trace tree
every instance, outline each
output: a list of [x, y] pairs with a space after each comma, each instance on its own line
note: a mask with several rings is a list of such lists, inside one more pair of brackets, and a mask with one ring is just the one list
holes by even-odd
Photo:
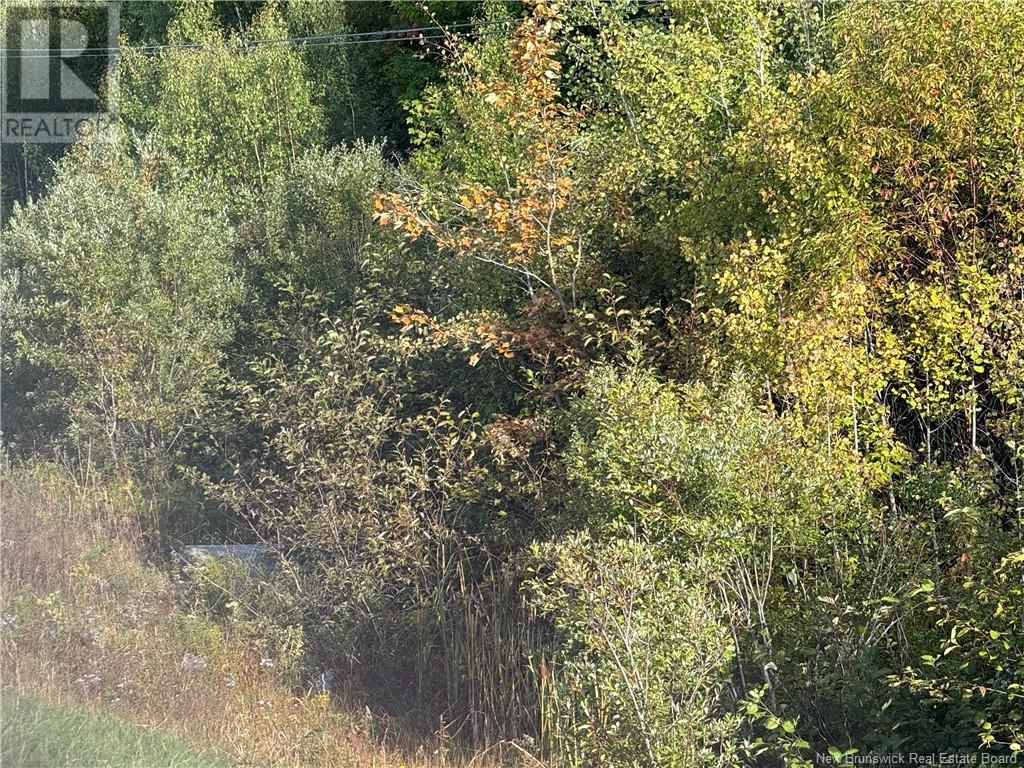
[[263, 189], [276, 174], [290, 167], [306, 149], [321, 142], [324, 128], [323, 111], [317, 104], [307, 66], [300, 55], [286, 43], [247, 45], [245, 38], [279, 41], [289, 38], [289, 31], [275, 3], [265, 5], [245, 33], [224, 32], [216, 23], [211, 3], [183, 3], [168, 27], [167, 38], [172, 47], [155, 54], [126, 46], [121, 59], [122, 115], [128, 126], [145, 133], [152, 131], [157, 140], [193, 175], [195, 190], [227, 186], [239, 190]]
[[887, 13], [869, 4], [854, 4], [835, 18], [837, 60], [833, 71], [791, 77], [785, 88], [766, 88], [747, 101], [746, 125], [728, 144], [727, 155], [735, 166], [723, 182], [760, 200], [760, 214], [746, 233], [719, 241], [698, 264], [699, 281], [712, 327], [723, 332], [727, 348], [765, 376], [774, 397], [787, 408], [801, 410], [815, 431], [868, 457], [876, 483], [883, 484], [914, 454], [930, 462], [958, 457], [977, 449], [993, 452], [1011, 484], [1019, 483], [1019, 461], [1009, 447], [1020, 427], [1017, 347], [1021, 314], [1021, 230], [1019, 185], [1009, 182], [1024, 145], [1024, 130], [1016, 106], [1021, 84], [1010, 63], [1022, 50], [1020, 9], [996, 3], [950, 9], [939, 3], [914, 3]]
[[[79, 445], [118, 464], [169, 457], [206, 406], [224, 349], [233, 334], [233, 312], [243, 290], [231, 266], [232, 231], [222, 214], [202, 209], [190, 195], [165, 186], [161, 167], [165, 160], [142, 145], [134, 155], [120, 134], [112, 131], [75, 146], [58, 167], [50, 195], [17, 209], [4, 235], [10, 254], [3, 267], [8, 344], [6, 353], [16, 394], [24, 394], [37, 414], [23, 428], [39, 429], [59, 440], [62, 433]], [[31, 387], [31, 391], [17, 393], [19, 386]]]
[[[464, 285], [467, 298], [492, 304], [524, 295], [537, 304], [550, 303], [564, 320], [576, 306], [579, 281], [588, 268], [571, 170], [571, 147], [579, 129], [580, 115], [560, 103], [558, 85], [561, 64], [556, 57], [560, 19], [542, 4], [503, 41], [458, 49], [461, 64], [445, 87], [433, 90], [418, 109], [433, 118], [420, 128], [420, 151], [415, 162], [423, 169], [422, 179], [408, 177], [404, 188], [380, 198], [378, 219], [414, 239], [427, 236], [444, 252], [456, 255], [468, 280], [454, 272], [453, 278]], [[493, 295], [481, 295], [472, 278], [482, 276]], [[499, 65], [495, 62], [507, 46], [508, 57]]]

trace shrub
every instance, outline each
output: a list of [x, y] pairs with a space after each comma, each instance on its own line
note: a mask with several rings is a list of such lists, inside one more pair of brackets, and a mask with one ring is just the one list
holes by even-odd
[[34, 409], [31, 420], [23, 412], [14, 439], [28, 442], [33, 430], [92, 450], [92, 458], [130, 465], [171, 456], [205, 407], [211, 386], [218, 377], [223, 350], [233, 333], [233, 311], [241, 295], [230, 261], [232, 234], [222, 215], [205, 210], [188, 196], [163, 186], [157, 171], [160, 159], [141, 148], [139, 157], [132, 154], [122, 136], [110, 132], [78, 146], [60, 163], [50, 195], [17, 210], [4, 236], [8, 247], [2, 275], [8, 338], [5, 363], [14, 386]]
[[[417, 672], [416, 633], [429, 630], [432, 613], [429, 599], [440, 572], [449, 566], [440, 552], [453, 537], [449, 526], [454, 512], [453, 486], [466, 451], [460, 436], [468, 427], [466, 420], [448, 412], [444, 401], [419, 400], [411, 385], [416, 360], [427, 347], [409, 336], [389, 336], [357, 311], [346, 317], [311, 319], [308, 313], [284, 317], [276, 326], [276, 354], [252, 361], [245, 376], [232, 380], [229, 394], [238, 407], [217, 433], [230, 436], [220, 477], [210, 477], [209, 492], [278, 546], [295, 571], [305, 618], [325, 663], [342, 666], [345, 659], [364, 657], [365, 666], [391, 690], [414, 690], [424, 682]], [[428, 663], [421, 672], [432, 676], [440, 670]]]
[[548, 742], [569, 766], [730, 766], [737, 718], [720, 713], [719, 700], [728, 677], [732, 650], [728, 628], [720, 606], [703, 585], [704, 574], [698, 562], [687, 565], [641, 539], [600, 540], [588, 534], [577, 534], [557, 543], [534, 549], [542, 574], [529, 583], [535, 602], [553, 623], [560, 643], [542, 673], [548, 678], [543, 703]]
[[393, 235], [375, 224], [371, 205], [376, 194], [391, 184], [393, 173], [382, 156], [382, 146], [358, 144], [351, 149], [311, 150], [301, 155], [286, 173], [275, 174], [244, 214], [241, 229], [242, 245], [255, 282], [263, 289], [262, 308], [271, 308], [280, 296], [278, 288], [285, 285], [298, 292], [319, 295], [320, 310], [329, 313], [351, 306], [358, 300], [373, 299], [378, 311], [386, 311], [426, 288], [427, 276], [422, 273], [422, 262]]
[[[579, 491], [570, 506], [570, 525], [588, 528], [605, 539], [642, 537], [673, 562], [702, 563], [702, 573], [687, 571], [722, 601], [736, 644], [734, 701], [763, 686], [765, 703], [776, 720], [800, 714], [815, 716], [822, 704], [794, 667], [793, 649], [803, 648], [809, 632], [821, 633], [817, 653], [825, 649], [844, 663], [860, 658], [868, 632], [852, 629], [841, 640], [834, 624], [836, 595], [857, 601], [852, 584], [871, 577], [858, 560], [876, 517], [860, 479], [856, 457], [805, 441], [788, 420], [763, 406], [741, 375], [716, 388], [697, 384], [681, 386], [661, 381], [650, 371], [605, 366], [592, 371], [572, 411], [569, 445], [565, 457], [567, 476]], [[877, 685], [878, 669], [868, 666], [860, 671]], [[883, 619], [868, 612], [864, 619], [870, 628]], [[823, 610], [818, 594], [834, 606]], [[846, 681], [837, 681], [845, 696]]]

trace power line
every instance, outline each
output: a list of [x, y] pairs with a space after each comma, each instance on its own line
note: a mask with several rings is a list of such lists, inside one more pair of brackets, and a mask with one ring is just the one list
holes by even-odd
[[[511, 18], [471, 22], [456, 22], [448, 25], [345, 33], [339, 33], [275, 39], [248, 39], [240, 38], [237, 42], [243, 47], [265, 45], [292, 45], [297, 43], [322, 44], [341, 44], [380, 43], [398, 41], [414, 41], [428, 37], [414, 33], [446, 31], [489, 26], [499, 24], [506, 25], [516, 23], [520, 19]], [[202, 49], [210, 47], [203, 43], [170, 43], [168, 44], [96, 48], [88, 49], [79, 56], [116, 54], [128, 50], [132, 52], [157, 53], [168, 50], [189, 49]], [[2, 49], [2, 53], [16, 55], [26, 58], [34, 56], [47, 57], [53, 54], [60, 54], [63, 49], [57, 48], [42, 48]], [[429, 38], [444, 37], [444, 35], [431, 35]]]
[[[446, 34], [425, 35], [412, 33], [450, 29], [439, 27], [427, 27], [413, 30], [394, 30], [399, 36], [385, 37], [356, 37], [356, 34], [323, 35], [275, 40], [239, 40], [236, 44], [239, 49], [278, 45], [301, 48], [412, 42], [445, 38]], [[147, 55], [157, 55], [166, 51], [179, 50], [211, 50], [212, 46], [200, 43], [181, 43], [155, 46], [144, 46], [110, 47], [89, 49], [72, 58], [106, 57], [123, 53], [141, 53]], [[30, 58], [50, 58], [55, 55], [60, 55], [64, 50], [53, 48], [35, 48], [31, 49], [1, 49], [0, 57], [25, 59]], [[379, 35], [392, 30], [385, 30], [374, 34]], [[511, 20], [503, 23], [510, 24], [515, 22]]]
[[[451, 30], [470, 29], [498, 25], [508, 25], [518, 23], [521, 18], [507, 18], [411, 28], [317, 35], [289, 38], [257, 40], [239, 39], [240, 48], [255, 47], [265, 45], [285, 45], [306, 48], [409, 42], [444, 39]], [[120, 47], [91, 48], [72, 58], [104, 58], [124, 52], [141, 53], [149, 55], [171, 50], [199, 50], [210, 49], [209, 45], [202, 43], [172, 43], [166, 44]], [[59, 48], [6, 48], [0, 50], [0, 58], [49, 58], [64, 52]], [[642, 0], [637, 5], [638, 9], [661, 4], [661, 0]], [[441, 34], [424, 35], [423, 32], [440, 32]]]

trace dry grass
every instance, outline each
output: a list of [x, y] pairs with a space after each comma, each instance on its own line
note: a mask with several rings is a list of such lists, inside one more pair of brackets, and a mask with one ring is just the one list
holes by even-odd
[[184, 607], [181, 587], [165, 570], [143, 563], [143, 535], [152, 521], [152, 510], [128, 484], [80, 487], [48, 465], [3, 472], [2, 601], [2, 648], [5, 687], [49, 701], [117, 715], [137, 725], [169, 732], [204, 750], [213, 750], [234, 763], [253, 766], [414, 767], [493, 764], [486, 755], [459, 758], [440, 746], [406, 749], [378, 718], [321, 694], [298, 692], [261, 658], [260, 641]]

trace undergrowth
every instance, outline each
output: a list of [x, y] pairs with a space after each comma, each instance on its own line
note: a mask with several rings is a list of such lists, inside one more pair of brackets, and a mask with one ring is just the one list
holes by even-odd
[[[141, 534], [149, 508], [129, 482], [82, 487], [50, 464], [3, 471], [2, 635], [5, 748], [12, 750], [3, 765], [78, 766], [94, 747], [98, 754], [109, 742], [111, 765], [131, 765], [124, 750], [153, 747], [181, 757], [149, 761], [151, 765], [190, 766], [186, 744], [232, 764], [259, 766], [443, 766], [460, 764], [438, 744], [409, 755], [392, 723], [306, 681], [287, 658], [287, 642], [259, 635], [260, 621], [233, 621], [220, 610], [210, 610], [200, 589], [146, 545]], [[84, 745], [73, 750], [61, 739], [39, 741], [38, 730], [66, 730], [70, 741]], [[131, 726], [166, 732], [147, 743]], [[113, 716], [120, 720], [94, 719], [86, 712]]]

